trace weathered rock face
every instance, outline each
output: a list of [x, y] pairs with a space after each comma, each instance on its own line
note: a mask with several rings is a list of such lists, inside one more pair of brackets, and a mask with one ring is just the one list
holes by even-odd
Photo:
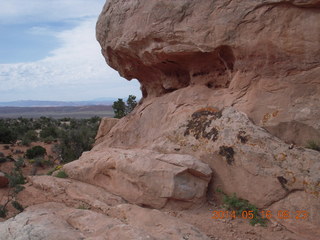
[[[10, 219], [3, 223], [0, 223], [0, 240], [22, 240], [26, 239], [39, 240], [49, 240], [64, 239], [68, 240], [95, 239], [126, 240], [148, 239], [153, 240], [157, 239], [162, 240], [170, 239], [174, 240], [183, 239], [187, 236], [191, 239], [200, 240], [207, 240], [208, 238], [193, 226], [182, 222], [156, 210], [142, 209], [138, 206], [122, 205], [115, 207], [111, 210], [112, 217], [89, 210], [76, 209], [65, 206], [64, 204], [51, 202], [37, 205], [30, 207], [24, 212], [15, 217]], [[162, 225], [167, 226], [163, 229]]]
[[307, 211], [310, 217], [302, 222], [275, 218], [291, 230], [300, 234], [307, 239], [316, 239], [319, 234], [319, 184], [320, 156], [319, 152], [298, 147], [291, 148], [288, 143], [303, 145], [310, 140], [320, 141], [320, 29], [317, 24], [320, 20], [320, 1], [271, 0], [245, 1], [202, 0], [164, 1], [119, 0], [107, 2], [97, 22], [97, 36], [107, 63], [127, 79], [137, 78], [140, 82], [144, 98], [142, 102], [132, 114], [121, 120], [105, 135], [86, 158], [108, 148], [146, 149], [167, 154], [188, 154], [209, 165], [213, 171], [213, 179], [209, 187], [209, 196], [213, 197], [216, 186], [228, 193], [235, 193], [260, 207], [274, 210]]
[[169, 205], [189, 207], [197, 203], [203, 202], [206, 192], [207, 187], [211, 177], [211, 170], [208, 165], [199, 161], [190, 155], [172, 154], [162, 154], [148, 150], [130, 150], [106, 148], [102, 151], [92, 151], [84, 155], [77, 161], [68, 164], [63, 168], [71, 178], [90, 183], [103, 188], [110, 192], [121, 196], [129, 202], [155, 208], [162, 208]]
[[106, 118], [102, 118], [100, 124], [97, 134], [95, 138], [95, 144], [96, 144], [100, 143], [102, 138], [107, 134], [109, 133], [109, 132], [112, 128], [118, 121], [120, 119], [112, 118], [108, 118], [104, 117]]
[[141, 84], [144, 97], [148, 98], [165, 94], [187, 86], [202, 85], [209, 89], [207, 97], [218, 94], [227, 101], [224, 105], [231, 105], [244, 112], [257, 124], [267, 127], [272, 133], [289, 142], [304, 144], [309, 140], [320, 138], [320, 107], [320, 82], [319, 75], [320, 49], [319, 45], [320, 29], [316, 23], [320, 21], [320, 1], [314, 0], [297, 1], [293, 0], [226, 1], [222, 0], [214, 1], [205, 0], [195, 1], [188, 0], [178, 1], [163, 0], [139, 1], [141, 0], [123, 1], [110, 1], [106, 4], [97, 24], [97, 37], [102, 47], [102, 52], [110, 66], [119, 71], [121, 75], [128, 79], [137, 78]]
[[[141, 148], [133, 150], [144, 152], [143, 148], [150, 148], [159, 152], [170, 153], [189, 154], [208, 164], [213, 171], [213, 180], [209, 187], [209, 197], [214, 197], [216, 187], [229, 194], [235, 193], [240, 197], [248, 200], [260, 208], [273, 209], [274, 214], [281, 210], [285, 210], [295, 213], [299, 211], [306, 211], [309, 215], [308, 219], [301, 221], [286, 221], [276, 217], [272, 220], [278, 221], [293, 231], [303, 234], [307, 238], [319, 234], [319, 187], [320, 153], [316, 151], [297, 147], [291, 149], [290, 145], [271, 135], [262, 128], [255, 125], [245, 115], [231, 107], [220, 111], [211, 107], [194, 105], [186, 103], [182, 106], [181, 102], [174, 102], [182, 99], [179, 93], [187, 90], [180, 90], [174, 93], [167, 94], [146, 107], [143, 105], [134, 112], [139, 118], [130, 117], [122, 120], [113, 128], [102, 143], [96, 146], [92, 152], [83, 156], [90, 164], [83, 162], [79, 164], [75, 162], [65, 166], [78, 173], [77, 165], [84, 169], [89, 165], [96, 165], [89, 155], [95, 156], [98, 152], [102, 152], [110, 146], [120, 146], [125, 142], [129, 148]], [[145, 134], [143, 139], [138, 137], [140, 133], [147, 132], [147, 126], [154, 124], [153, 119], [158, 116], [163, 124], [149, 134]], [[161, 103], [169, 102], [169, 107]], [[92, 171], [80, 171], [84, 173]], [[303, 231], [307, 228], [311, 231]], [[114, 139], [115, 134], [119, 137]]]
[[[97, 136], [95, 147], [77, 160], [62, 167], [71, 179], [59, 179], [47, 176], [30, 177], [24, 191], [20, 193], [17, 200], [30, 207], [24, 212], [0, 224], [0, 239], [56, 239], [63, 235], [67, 239], [209, 239], [206, 235], [193, 226], [176, 219], [182, 212], [202, 209], [208, 219], [212, 208], [204, 204], [205, 200], [215, 201], [217, 188], [248, 200], [261, 209], [270, 210], [273, 216], [270, 221], [278, 222], [296, 234], [292, 239], [318, 240], [320, 233], [320, 152], [287, 143], [305, 144], [309, 140], [320, 140], [320, 64], [320, 27], [320, 0], [238, 0], [230, 1], [218, 0], [180, 1], [158, 0], [109, 0], [105, 6], [97, 24], [97, 36], [108, 64], [119, 71], [121, 75], [129, 79], [136, 78], [140, 81], [144, 98], [133, 112], [121, 120], [103, 119]], [[265, 239], [290, 239], [277, 234]], [[278, 211], [288, 211], [290, 218], [278, 215]], [[221, 239], [241, 239], [235, 236], [228, 236]], [[196, 220], [200, 229], [202, 221], [198, 216]], [[188, 217], [196, 216], [200, 212], [195, 212]], [[211, 228], [212, 222], [202, 229]], [[262, 233], [257, 239], [265, 238]], [[252, 239], [246, 235], [243, 239]]]

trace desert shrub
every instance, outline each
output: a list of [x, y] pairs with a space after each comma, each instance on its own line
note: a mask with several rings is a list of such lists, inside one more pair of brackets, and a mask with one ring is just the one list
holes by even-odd
[[82, 204], [78, 206], [77, 209], [86, 210], [91, 209], [89, 208], [91, 207], [86, 204]]
[[50, 136], [49, 136], [45, 138], [44, 137], [43, 141], [48, 144], [50, 144], [56, 140], [54, 137]]
[[55, 171], [59, 170], [64, 166], [62, 165], [58, 165], [50, 169], [47, 173], [47, 175], [52, 175]]
[[0, 143], [3, 144], [9, 144], [15, 142], [17, 140], [17, 136], [11, 129], [4, 126], [0, 126]]
[[20, 212], [21, 212], [25, 209], [24, 208], [18, 201], [15, 200], [11, 202], [12, 206]]
[[7, 215], [7, 210], [6, 205], [0, 205], [0, 218], [5, 218]]
[[59, 178], [68, 178], [68, 176], [66, 172], [62, 170], [60, 170], [55, 176]]
[[38, 157], [43, 157], [46, 153], [46, 149], [40, 146], [35, 146], [27, 150], [26, 155], [27, 158], [30, 159]]
[[30, 146], [30, 145], [32, 141], [26, 138], [23, 138], [21, 142], [22, 145], [26, 146]]
[[257, 207], [248, 201], [244, 199], [238, 198], [234, 192], [234, 194], [230, 196], [219, 190], [216, 191], [222, 194], [223, 194], [223, 207], [229, 211], [235, 211], [235, 212], [237, 216], [241, 216], [245, 211], [248, 212], [250, 211], [252, 214], [252, 218], [250, 220], [250, 224], [254, 226], [254, 225], [259, 224], [263, 226], [266, 226], [267, 220], [266, 218], [262, 218]]
[[58, 136], [58, 132], [59, 132], [57, 127], [53, 126], [48, 126], [50, 127], [47, 127], [41, 130], [40, 135], [40, 137], [43, 139], [47, 139], [45, 138], [51, 137], [52, 139], [56, 139]]
[[9, 189], [8, 193], [7, 200], [4, 205], [0, 205], [0, 217], [2, 218], [6, 217], [7, 213], [7, 205], [11, 202], [12, 206], [21, 212], [24, 209], [22, 205], [16, 201], [16, 197], [24, 188], [23, 184], [25, 184], [25, 179], [22, 173], [21, 169], [24, 165], [24, 161], [21, 157], [19, 160], [15, 162], [15, 167], [11, 172], [10, 174], [6, 174], [6, 176], [9, 180]]
[[30, 163], [37, 167], [39, 167], [52, 166], [53, 164], [53, 162], [49, 160], [47, 160], [42, 157], [35, 157], [37, 158], [30, 159], [29, 162]]
[[47, 173], [47, 175], [51, 176], [52, 175], [55, 170], [56, 172], [56, 169], [55, 168], [51, 168]]
[[79, 158], [84, 151], [88, 151], [91, 150], [95, 135], [96, 135], [96, 131], [89, 127], [85, 126], [82, 126], [77, 129], [73, 129], [62, 133], [60, 140], [59, 150], [62, 158], [62, 162], [69, 162]]
[[[8, 180], [9, 178], [9, 187], [14, 188], [22, 184], [25, 184], [25, 178], [22, 173], [21, 171], [13, 170], [9, 175], [7, 175]], [[20, 189], [20, 187], [18, 187], [17, 190], [17, 192], [19, 192], [18, 189]]]
[[312, 149], [318, 151], [320, 151], [320, 144], [317, 142], [313, 140], [311, 140], [307, 142], [306, 148]]
[[31, 142], [34, 142], [38, 140], [38, 136], [37, 132], [33, 130], [29, 130], [23, 137], [22, 140], [22, 144], [26, 146], [29, 146]]

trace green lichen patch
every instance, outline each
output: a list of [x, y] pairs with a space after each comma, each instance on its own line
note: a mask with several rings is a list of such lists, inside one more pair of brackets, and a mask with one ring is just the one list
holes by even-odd
[[219, 154], [225, 157], [226, 159], [228, 164], [231, 165], [233, 164], [234, 160], [234, 155], [235, 153], [232, 147], [224, 146], [220, 146], [219, 150]]

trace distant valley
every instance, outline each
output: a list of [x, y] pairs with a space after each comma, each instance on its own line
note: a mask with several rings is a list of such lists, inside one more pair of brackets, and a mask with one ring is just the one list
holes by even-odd
[[112, 105], [115, 100], [116, 102], [117, 98], [99, 98], [97, 99], [85, 101], [48, 101], [28, 100], [11, 101], [5, 102], [0, 102], [0, 107], [49, 107], [70, 106], [84, 106], [105, 105]]
[[61, 101], [26, 101], [4, 102], [0, 103], [0, 118], [16, 118], [20, 117], [27, 118], [38, 118], [42, 116], [56, 118], [62, 118], [66, 117], [75, 118], [89, 118], [94, 116], [105, 117], [112, 117], [113, 113], [112, 104], [114, 100], [110, 99], [111, 100], [91, 101], [65, 102]]

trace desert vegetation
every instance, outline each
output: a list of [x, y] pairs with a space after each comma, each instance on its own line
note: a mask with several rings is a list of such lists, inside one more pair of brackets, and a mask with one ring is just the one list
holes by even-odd
[[21, 192], [24, 188], [23, 184], [25, 184], [25, 178], [22, 172], [22, 168], [24, 165], [24, 160], [21, 158], [14, 162], [14, 167], [11, 171], [10, 173], [5, 173], [5, 176], [8, 180], [8, 186], [9, 188], [7, 193], [6, 200], [4, 204], [0, 204], [0, 217], [4, 219], [7, 215], [8, 209], [7, 211], [7, 206], [11, 203], [12, 207], [13, 207], [20, 212], [24, 211], [24, 207], [16, 200], [16, 198], [19, 192]]
[[307, 142], [306, 148], [307, 148], [318, 151], [320, 152], [320, 141], [316, 142], [318, 141], [311, 140]]
[[[52, 145], [52, 149], [54, 153], [59, 156], [59, 161], [64, 163], [72, 161], [80, 157], [83, 151], [87, 151], [91, 149], [100, 121], [100, 117], [93, 117], [89, 119], [74, 119], [70, 118], [56, 119], [46, 117], [42, 117], [38, 119], [17, 118], [19, 119], [0, 119], [0, 144], [8, 144], [22, 146], [29, 146], [35, 142], [43, 142]], [[27, 150], [25, 157], [29, 159], [33, 159], [39, 157], [43, 157], [47, 152], [40, 146], [35, 146]], [[10, 146], [6, 146], [5, 148], [10, 148]]]
[[93, 117], [89, 119], [76, 119], [70, 118], [56, 119], [45, 117], [41, 117], [37, 119], [25, 118], [20, 118], [16, 119], [0, 119], [0, 147], [1, 187], [8, 187], [7, 193], [1, 197], [6, 199], [0, 201], [5, 204], [0, 205], [0, 217], [4, 218], [8, 216], [8, 210], [9, 206], [19, 212], [23, 211], [24, 207], [16, 200], [18, 194], [24, 189], [24, 185], [26, 181], [26, 176], [31, 175], [47, 174], [51, 175], [53, 172], [57, 171], [56, 177], [63, 178], [69, 177], [60, 169], [63, 164], [70, 162], [80, 157], [84, 151], [89, 151], [92, 147], [94, 140], [100, 121], [100, 117]]
[[121, 118], [133, 111], [137, 104], [136, 100], [136, 96], [132, 95], [129, 95], [125, 103], [123, 100], [124, 99], [119, 98], [118, 100], [113, 103], [112, 107], [114, 111], [114, 118]]
[[224, 193], [221, 189], [216, 189], [217, 193], [219, 193], [223, 195], [223, 205], [222, 205], [226, 210], [231, 212], [231, 214], [230, 214], [232, 218], [237, 218], [235, 217], [240, 216], [244, 219], [248, 219], [250, 224], [254, 226], [254, 225], [259, 224], [262, 226], [266, 226], [268, 219], [262, 217], [259, 211], [259, 209], [248, 201], [244, 199], [239, 198], [235, 193], [231, 195], [228, 195]]

